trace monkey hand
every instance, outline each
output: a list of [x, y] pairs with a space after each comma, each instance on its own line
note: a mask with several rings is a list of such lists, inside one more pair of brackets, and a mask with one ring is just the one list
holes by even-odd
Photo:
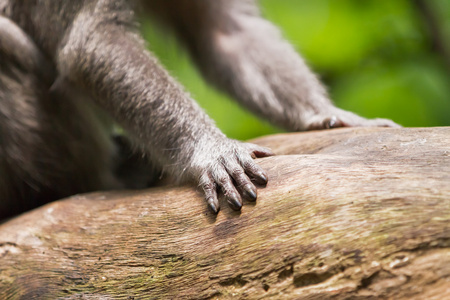
[[254, 158], [266, 157], [274, 155], [270, 149], [248, 143], [243, 143], [225, 138], [221, 138], [215, 140], [211, 139], [206, 142], [202, 141], [192, 157], [190, 164], [190, 168], [191, 173], [197, 181], [204, 192], [206, 201], [213, 212], [217, 213], [220, 208], [217, 194], [219, 187], [233, 210], [240, 210], [242, 206], [242, 197], [254, 202], [257, 197], [257, 191], [254, 182], [258, 185], [267, 185], [268, 177], [265, 171], [255, 163]]
[[307, 126], [306, 125], [307, 130], [315, 130], [335, 128], [344, 127], [390, 127], [397, 128], [402, 127], [391, 120], [378, 118], [374, 119], [367, 119], [350, 112], [337, 108], [333, 112], [325, 115], [319, 114], [315, 115], [309, 119]]

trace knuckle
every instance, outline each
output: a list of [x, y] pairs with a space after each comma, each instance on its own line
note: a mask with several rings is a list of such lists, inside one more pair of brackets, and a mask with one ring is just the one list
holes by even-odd
[[244, 177], [245, 173], [243, 169], [240, 167], [236, 167], [230, 171], [231, 174], [234, 179], [238, 179]]
[[219, 185], [224, 188], [229, 188], [230, 184], [231, 184], [230, 179], [229, 177], [221, 176], [216, 180]]
[[214, 191], [214, 184], [206, 183], [207, 184], [203, 184], [202, 187], [203, 191], [206, 193], [210, 193]]
[[200, 178], [199, 183], [199, 187], [200, 185], [205, 192], [213, 190], [215, 187], [214, 181], [213, 181], [207, 173], [204, 173]]
[[242, 165], [243, 165], [243, 166], [246, 171], [251, 170], [255, 170], [259, 169], [259, 166], [252, 160], [245, 160]]

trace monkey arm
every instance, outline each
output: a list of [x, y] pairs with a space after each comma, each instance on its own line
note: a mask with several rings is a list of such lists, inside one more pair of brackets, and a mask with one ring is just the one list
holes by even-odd
[[277, 125], [290, 130], [301, 130], [348, 126], [397, 126], [392, 121], [379, 119], [367, 120], [354, 114], [335, 107], [315, 74], [311, 71], [289, 43], [283, 39], [275, 26], [259, 16], [258, 8], [254, 0], [222, 0], [194, 1], [195, 5], [181, 4], [190, 1], [182, 0], [177, 2], [183, 10], [190, 10], [186, 16], [175, 9], [168, 10], [162, 14], [183, 40], [205, 76], [217, 86], [226, 91], [253, 112]]
[[194, 101], [190, 99], [182, 89], [158, 63], [154, 57], [146, 50], [140, 37], [132, 31], [113, 22], [99, 21], [100, 17], [93, 18], [75, 21], [59, 52], [58, 68], [63, 78], [89, 91], [98, 104], [110, 113], [132, 136], [138, 145], [153, 159], [162, 165], [164, 171], [181, 181], [190, 181], [199, 184], [204, 191], [207, 200], [213, 211], [217, 212], [219, 207], [216, 187], [220, 187], [233, 208], [240, 209], [242, 205], [241, 194], [251, 199], [256, 200], [256, 189], [251, 180], [261, 183], [267, 183], [267, 175], [251, 158], [272, 155], [268, 149], [249, 144], [243, 144], [226, 138]]

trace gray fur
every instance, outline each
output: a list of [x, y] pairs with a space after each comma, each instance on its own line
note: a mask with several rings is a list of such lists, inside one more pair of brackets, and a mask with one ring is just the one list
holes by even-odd
[[65, 1], [59, 0], [24, 1], [17, 0], [0, 0], [0, 175], [0, 216], [16, 212], [55, 198], [92, 190], [123, 187], [123, 183], [112, 174], [114, 150], [109, 134], [112, 122], [117, 122], [126, 130], [140, 152], [178, 181], [199, 183], [212, 210], [218, 211], [217, 187], [221, 188], [232, 207], [238, 210], [242, 204], [241, 195], [256, 200], [256, 189], [251, 179], [264, 185], [267, 176], [251, 157], [272, 155], [270, 150], [226, 138], [210, 119], [148, 51], [137, 29], [136, 11], [144, 11], [172, 29], [189, 50], [205, 77], [254, 112], [272, 122], [289, 130], [303, 130], [345, 126], [397, 126], [389, 120], [367, 120], [333, 106], [320, 82], [272, 24], [260, 17], [257, 5], [251, 0], [154, 0], [150, 1], [98, 0]]

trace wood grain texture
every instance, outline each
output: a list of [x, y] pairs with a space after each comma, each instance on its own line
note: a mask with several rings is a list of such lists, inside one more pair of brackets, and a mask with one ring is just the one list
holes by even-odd
[[324, 299], [450, 299], [450, 128], [359, 128], [268, 136], [254, 141], [274, 150], [277, 156], [258, 160], [268, 173], [271, 180], [266, 188], [260, 188], [257, 203], [245, 203], [241, 212], [234, 212], [222, 201], [222, 211], [216, 216], [209, 212], [200, 193], [189, 187], [164, 187], [132, 192], [127, 191], [79, 195], [47, 205], [0, 225], [0, 299]]

